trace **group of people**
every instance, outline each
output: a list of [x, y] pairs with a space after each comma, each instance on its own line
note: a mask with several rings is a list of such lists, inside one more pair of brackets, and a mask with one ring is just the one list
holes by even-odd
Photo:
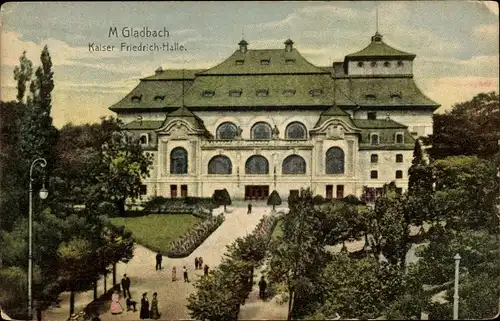
[[204, 273], [204, 276], [207, 276], [209, 271], [209, 266], [207, 264], [203, 265], [203, 258], [201, 257], [195, 257], [195, 268], [196, 270], [201, 269], [203, 269]]

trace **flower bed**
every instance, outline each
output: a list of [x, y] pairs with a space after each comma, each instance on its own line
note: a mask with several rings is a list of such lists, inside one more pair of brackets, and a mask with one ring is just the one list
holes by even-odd
[[225, 219], [223, 214], [213, 217], [211, 216], [206, 218], [205, 220], [198, 224], [185, 235], [174, 241], [170, 244], [168, 249], [166, 255], [171, 258], [183, 258], [188, 256], [212, 234], [223, 222]]
[[143, 205], [143, 212], [150, 214], [192, 214], [198, 217], [204, 218], [211, 214], [212, 209], [216, 207], [211, 201], [211, 199], [190, 197], [182, 198], [173, 198], [175, 199], [160, 197], [154, 197]]
[[279, 215], [266, 215], [261, 218], [261, 219], [257, 225], [252, 233], [253, 235], [264, 237], [267, 242], [269, 242], [271, 238], [273, 232], [279, 219]]

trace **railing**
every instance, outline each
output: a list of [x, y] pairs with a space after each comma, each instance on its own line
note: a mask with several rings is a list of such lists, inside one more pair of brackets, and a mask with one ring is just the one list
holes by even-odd
[[258, 147], [307, 147], [313, 148], [313, 142], [306, 140], [284, 140], [280, 139], [276, 140], [226, 140], [214, 139], [212, 140], [206, 140], [201, 142], [201, 147]]

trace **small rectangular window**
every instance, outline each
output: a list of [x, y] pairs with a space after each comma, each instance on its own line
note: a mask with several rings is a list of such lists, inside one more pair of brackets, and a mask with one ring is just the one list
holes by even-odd
[[283, 90], [283, 95], [288, 96], [293, 96], [296, 92], [296, 90], [292, 89], [287, 89]]
[[378, 177], [378, 171], [374, 170], [370, 172], [370, 178], [373, 179], [377, 179]]
[[367, 118], [370, 120], [376, 120], [376, 112], [368, 112], [367, 114]]
[[269, 65], [270, 64], [270, 60], [268, 59], [263, 59], [259, 62], [261, 62], [261, 65]]
[[213, 97], [215, 95], [215, 91], [211, 90], [206, 90], [202, 91], [201, 95], [204, 97]]
[[403, 155], [401, 154], [396, 154], [396, 163], [403, 163]]
[[147, 193], [147, 185], [141, 185], [140, 188], [140, 195], [146, 195]]
[[402, 134], [398, 134], [400, 133], [396, 134], [396, 143], [399, 144], [403, 144], [404, 142], [404, 135]]
[[313, 96], [318, 96], [322, 94], [323, 93], [322, 89], [311, 89], [309, 92], [310, 95]]
[[396, 179], [402, 179], [403, 177], [403, 171], [401, 170], [397, 170], [395, 176]]
[[286, 59], [285, 62], [285, 64], [295, 64], [295, 59]]
[[242, 90], [231, 90], [229, 93], [230, 96], [233, 97], [240, 97], [242, 93]]
[[370, 138], [371, 142], [371, 145], [378, 145], [379, 143], [379, 138], [378, 134], [372, 134]]
[[376, 154], [372, 154], [371, 157], [371, 163], [378, 163], [378, 155]]
[[268, 96], [268, 89], [260, 89], [256, 91], [256, 95], [259, 96]]
[[235, 63], [237, 65], [243, 65], [244, 64], [244, 60], [236, 60]]

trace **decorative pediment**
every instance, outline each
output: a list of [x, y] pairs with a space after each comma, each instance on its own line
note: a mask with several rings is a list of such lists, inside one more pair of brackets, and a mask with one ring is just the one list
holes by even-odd
[[195, 129], [190, 123], [185, 121], [182, 119], [174, 119], [169, 122], [163, 126], [157, 131], [159, 135], [165, 135], [169, 136], [173, 138], [185, 138], [189, 135], [196, 135], [203, 134], [204, 130]]
[[361, 131], [361, 130], [342, 120], [338, 119], [330, 119], [325, 122], [319, 127], [315, 128], [311, 130], [311, 134], [316, 134], [325, 135], [326, 139], [339, 140], [344, 139], [345, 134], [357, 133]]

